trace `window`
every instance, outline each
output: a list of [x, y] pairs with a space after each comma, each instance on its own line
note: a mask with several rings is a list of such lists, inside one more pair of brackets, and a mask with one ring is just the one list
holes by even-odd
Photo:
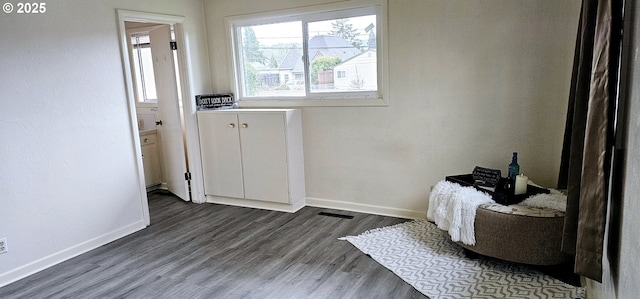
[[230, 18], [229, 23], [235, 63], [233, 73], [236, 95], [240, 101], [282, 101], [329, 100], [383, 100], [384, 79], [382, 71], [383, 60], [382, 49], [378, 44], [382, 39], [382, 5], [375, 5], [360, 7], [339, 7], [331, 6], [323, 6]]
[[136, 97], [139, 102], [156, 102], [157, 98], [154, 74], [149, 35], [148, 33], [131, 34], [131, 40], [133, 51], [132, 55], [133, 59], [133, 66], [135, 81]]

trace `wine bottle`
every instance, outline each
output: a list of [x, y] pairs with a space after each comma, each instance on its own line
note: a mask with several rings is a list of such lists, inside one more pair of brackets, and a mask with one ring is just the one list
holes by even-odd
[[513, 152], [512, 161], [509, 165], [508, 168], [508, 179], [514, 182], [516, 177], [519, 173], [519, 165], [517, 162], [517, 152]]

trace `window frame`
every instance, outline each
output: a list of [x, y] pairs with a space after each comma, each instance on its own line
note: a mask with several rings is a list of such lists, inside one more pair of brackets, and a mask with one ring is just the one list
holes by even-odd
[[[147, 92], [139, 90], [144, 86], [138, 86], [137, 81], [136, 69], [134, 56], [134, 52], [138, 52], [135, 48], [131, 39], [135, 35], [148, 35], [150, 31], [151, 31], [157, 27], [156, 25], [151, 25], [153, 26], [148, 26], [132, 28], [126, 30], [127, 42], [128, 49], [130, 62], [131, 72], [133, 81], [134, 96], [139, 106], [147, 106], [145, 105], [153, 106], [157, 105], [157, 95], [155, 99], [147, 99], [138, 97], [140, 92], [145, 93]], [[141, 80], [146, 81], [147, 77], [146, 79], [143, 74]], [[155, 76], [150, 79], [155, 80], [155, 79]], [[155, 81], [154, 82], [155, 87]]]
[[[386, 0], [365, 0], [346, 3], [337, 3], [304, 7], [228, 17], [226, 19], [227, 40], [229, 52], [231, 89], [235, 94], [240, 107], [283, 107], [326, 106], [389, 106], [388, 88], [386, 31], [387, 33], [387, 13]], [[377, 86], [377, 91], [316, 93], [310, 92], [309, 77], [310, 65], [308, 61], [307, 53], [303, 51], [303, 59], [305, 63], [305, 86], [306, 96], [268, 97], [245, 97], [242, 82], [243, 78], [241, 44], [241, 27], [252, 26], [274, 23], [301, 21], [303, 34], [303, 50], [307, 49], [308, 37], [307, 23], [324, 20], [354, 17], [369, 14], [376, 14]]]
[[[139, 44], [141, 43], [134, 44], [131, 40], [131, 51], [132, 65], [134, 65], [133, 74], [135, 78], [134, 83], [134, 87], [136, 94], [137, 102], [142, 103], [157, 103], [157, 92], [155, 85], [155, 77], [148, 78], [145, 66], [150, 66], [143, 62], [141, 51], [140, 48], [151, 49], [150, 43]], [[156, 98], [149, 98], [147, 94], [147, 82], [149, 79], [154, 80], [153, 85], [153, 91], [156, 95]], [[129, 35], [130, 40], [141, 36], [150, 36], [147, 31], [135, 33]], [[153, 65], [151, 61], [151, 74], [154, 74]]]

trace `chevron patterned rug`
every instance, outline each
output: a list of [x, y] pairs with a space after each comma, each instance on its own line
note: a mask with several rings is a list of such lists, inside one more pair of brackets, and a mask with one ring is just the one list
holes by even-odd
[[364, 253], [370, 255], [373, 259], [393, 272], [420, 292], [432, 299], [460, 298], [584, 298], [585, 294], [584, 288], [575, 287], [525, 266], [493, 259], [478, 259], [472, 260], [465, 257], [462, 247], [452, 242], [432, 223], [425, 220], [417, 220], [388, 227], [371, 230], [357, 236], [348, 236], [339, 239], [348, 241]]

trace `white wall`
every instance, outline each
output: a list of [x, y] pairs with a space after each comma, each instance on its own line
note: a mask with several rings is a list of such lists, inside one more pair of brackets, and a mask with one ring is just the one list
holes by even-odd
[[[513, 151], [519, 152], [521, 171], [539, 184], [554, 187], [557, 180], [580, 2], [576, 0], [565, 1], [547, 0], [532, 1], [518, 0], [463, 1], [458, 0], [389, 0], [388, 19], [390, 106], [363, 108], [330, 107], [326, 108], [304, 108], [303, 115], [306, 181], [307, 195], [313, 204], [420, 217], [426, 213], [429, 188], [447, 175], [469, 173], [477, 165], [501, 169], [505, 173]], [[230, 92], [228, 48], [223, 17], [332, 2], [327, 0], [288, 0], [274, 1], [252, 0], [204, 0], [213, 84], [215, 92]]]
[[47, 12], [40, 15], [1, 14], [0, 20], [0, 129], [0, 236], [8, 239], [9, 252], [0, 256], [0, 286], [24, 276], [144, 227], [133, 140], [120, 53], [116, 8], [186, 16], [185, 26], [191, 62], [191, 89], [194, 94], [210, 91], [210, 78], [201, 1], [134, 1], [116, 0], [94, 1], [70, 0], [46, 2]]

